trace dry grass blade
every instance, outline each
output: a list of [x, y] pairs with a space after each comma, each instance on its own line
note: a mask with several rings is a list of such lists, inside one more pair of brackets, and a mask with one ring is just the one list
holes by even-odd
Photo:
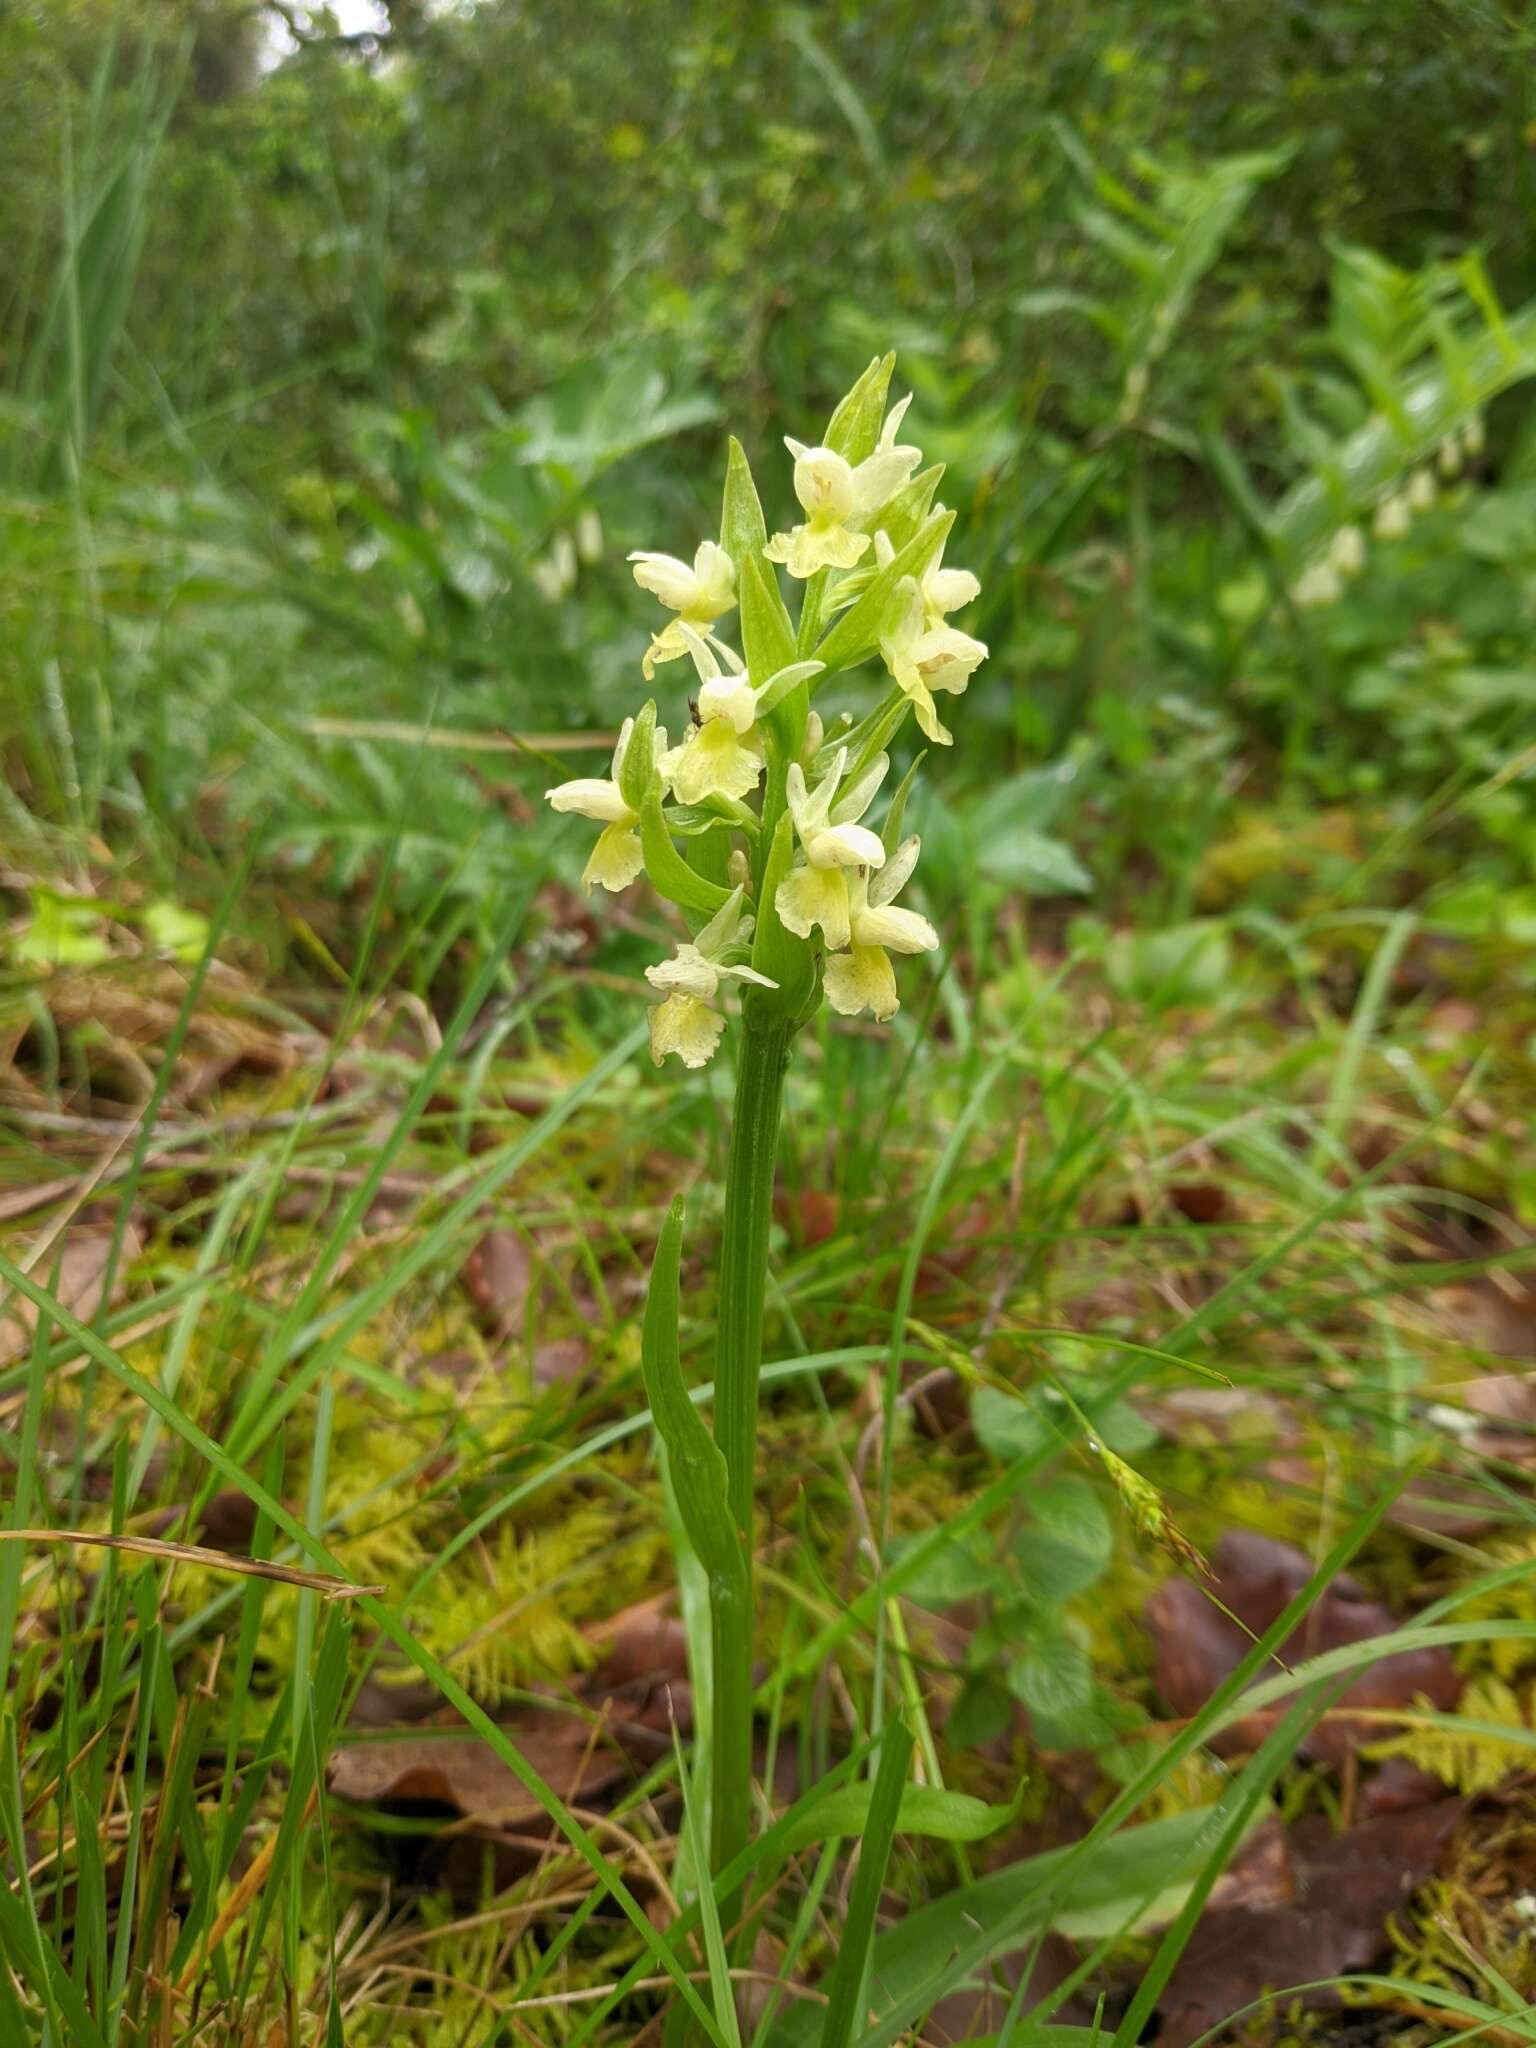
[[188, 1563], [243, 1576], [266, 1579], [313, 1592], [329, 1602], [385, 1594], [385, 1586], [354, 1583], [328, 1574], [313, 1573], [264, 1560], [234, 1556], [217, 1549], [151, 1538], [73, 1530], [22, 1529], [0, 1531], [0, 1541], [31, 1542], [111, 1549], [175, 1562]]

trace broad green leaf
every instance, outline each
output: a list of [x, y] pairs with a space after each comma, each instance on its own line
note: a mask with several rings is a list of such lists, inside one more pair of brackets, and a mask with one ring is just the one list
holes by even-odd
[[158, 949], [188, 963], [201, 959], [208, 940], [209, 922], [207, 918], [168, 899], [157, 899], [146, 906], [141, 919], [144, 930]]
[[[902, 1787], [896, 1832], [940, 1840], [969, 1842], [980, 1840], [1007, 1824], [1018, 1812], [1019, 1798], [1008, 1804], [990, 1804], [978, 1798], [936, 1786], [909, 1784]], [[868, 1827], [874, 1788], [867, 1780], [837, 1788], [800, 1818], [789, 1832], [782, 1851], [788, 1855], [810, 1844], [840, 1836], [863, 1837]]]
[[31, 891], [32, 918], [12, 944], [12, 955], [18, 964], [30, 967], [84, 967], [99, 964], [110, 957], [110, 947], [105, 934], [103, 908], [95, 902], [59, 896], [44, 888]]
[[1067, 1476], [1052, 1481], [1035, 1491], [1028, 1502], [1033, 1520], [1016, 1537], [1012, 1553], [1019, 1566], [1024, 1588], [1033, 1600], [1055, 1603], [1066, 1601], [1093, 1585], [1110, 1563], [1113, 1551], [1113, 1523], [1095, 1488], [1085, 1479]]
[[1006, 1674], [1009, 1688], [1028, 1710], [1038, 1740], [1049, 1748], [1082, 1746], [1083, 1724], [1092, 1712], [1096, 1689], [1091, 1657], [1085, 1645], [1067, 1630], [1058, 1626], [1045, 1628], [1009, 1666]]
[[[1144, 1906], [1176, 1883], [1192, 1881], [1214, 1837], [1217, 1809], [1205, 1807], [1124, 1831], [1097, 1845], [1091, 1855], [1079, 1855], [1075, 1844], [1025, 1859], [910, 1911], [874, 1941], [871, 1959], [874, 2019], [861, 2036], [860, 2048], [886, 2048], [920, 2020], [938, 1997], [982, 1968], [1032, 1945], [1042, 1933], [1072, 1916], [1095, 1912], [1113, 1913], [1115, 1926], [1139, 1916]], [[807, 2048], [816, 2038], [819, 2015], [814, 2007], [803, 2005], [787, 2014], [773, 2033], [774, 2048]]]
[[1530, 564], [1536, 557], [1536, 482], [1527, 482], [1481, 493], [1460, 521], [1459, 538], [1467, 552], [1484, 560], [1505, 564]]
[[978, 1748], [998, 1739], [1007, 1731], [1013, 1717], [1013, 1698], [1006, 1687], [994, 1678], [974, 1676], [967, 1679], [950, 1712], [945, 1725], [946, 1741], [962, 1748]]
[[1105, 969], [1112, 986], [1121, 997], [1168, 1006], [1216, 1001], [1230, 985], [1233, 959], [1225, 925], [1217, 919], [1199, 919], [1158, 931], [1136, 931], [1117, 935], [1106, 950]]
[[1093, 886], [1092, 877], [1065, 843], [1026, 826], [1010, 826], [977, 840], [977, 865], [986, 875], [1037, 896], [1087, 893]]
[[[995, 1562], [972, 1546], [956, 1542], [936, 1554], [904, 1584], [904, 1596], [919, 1605], [938, 1610], [989, 1591], [999, 1583], [999, 1570]], [[920, 1534], [893, 1539], [888, 1546], [888, 1563], [898, 1564], [923, 1540]]]

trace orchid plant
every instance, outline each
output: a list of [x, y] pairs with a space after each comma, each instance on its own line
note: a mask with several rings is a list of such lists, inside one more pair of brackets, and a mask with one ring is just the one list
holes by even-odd
[[[895, 900], [915, 874], [921, 845], [901, 825], [920, 754], [885, 803], [878, 828], [868, 821], [887, 784], [891, 749], [911, 714], [928, 742], [950, 744], [934, 692], [960, 696], [988, 649], [947, 621], [980, 594], [976, 577], [942, 563], [954, 514], [934, 502], [943, 466], [923, 467], [920, 449], [898, 439], [910, 399], [887, 409], [894, 356], [874, 360], [834, 411], [818, 446], [787, 440], [802, 521], [770, 538], [750, 468], [739, 443], [730, 442], [719, 537], [700, 542], [691, 562], [649, 550], [632, 555], [636, 581], [673, 615], [654, 635], [640, 665], [648, 682], [669, 664], [688, 662], [696, 690], [679, 744], [670, 745], [653, 699], [623, 724], [608, 778], [570, 781], [547, 792], [550, 804], [601, 824], [582, 880], [618, 892], [641, 879], [678, 908], [692, 934], [645, 974], [661, 997], [649, 1016], [653, 1058], [703, 1068], [726, 1037], [726, 992], [741, 994], [734, 1117], [726, 1175], [712, 1437], [687, 1393], [678, 1361], [677, 1308], [682, 1212], [675, 1202], [656, 1255], [645, 1322], [644, 1375], [685, 1528], [710, 1581], [713, 1717], [709, 1778], [710, 1864], [717, 1875], [747, 1846], [751, 1821], [752, 1519], [763, 1306], [781, 1100], [793, 1042], [825, 1002], [839, 1015], [889, 1021], [900, 1004], [893, 956], [932, 952], [940, 941], [929, 919]], [[835, 675], [866, 670], [875, 685], [866, 713], [826, 723], [812, 700]], [[780, 566], [800, 598], [793, 616], [778, 580]]]

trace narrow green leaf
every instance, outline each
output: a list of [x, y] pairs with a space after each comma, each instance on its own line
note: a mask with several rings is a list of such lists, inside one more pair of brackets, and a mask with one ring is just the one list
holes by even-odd
[[729, 439], [727, 466], [722, 506], [720, 543], [735, 565], [739, 586], [744, 575], [747, 563], [756, 560], [767, 539], [766, 524], [748, 459], [738, 440], [733, 436]]
[[862, 1985], [874, 1938], [876, 1912], [898, 1818], [914, 1744], [912, 1734], [901, 1721], [888, 1723], [882, 1739], [879, 1768], [871, 1791], [858, 1862], [831, 1984], [821, 2037], [822, 2048], [846, 2048], [859, 2015]]
[[742, 642], [750, 681], [758, 688], [797, 659], [795, 632], [773, 574], [756, 553], [746, 557], [738, 570], [738, 594], [740, 605]]
[[901, 549], [918, 533], [928, 516], [937, 487], [945, 472], [945, 464], [936, 463], [914, 475], [882, 508], [876, 522], [886, 533], [894, 548]]
[[833, 411], [823, 438], [823, 445], [842, 455], [850, 464], [857, 465], [873, 453], [877, 445], [885, 413], [889, 387], [896, 359], [893, 351], [874, 359]]
[[[699, 1887], [698, 1900], [716, 2020], [728, 2048], [740, 2048], [740, 2034], [729, 1964], [714, 1888], [706, 1876]], [[698, 1794], [690, 1776], [675, 1721], [672, 1728], [674, 1757], [683, 1801], [683, 1845], [699, 1874], [707, 1871], [705, 1843], [699, 1819]]]
[[621, 794], [632, 810], [639, 810], [654, 778], [654, 737], [657, 721], [657, 711], [654, 699], [649, 699], [636, 716], [630, 738], [619, 766], [618, 777]]
[[812, 779], [818, 779], [829, 770], [840, 750], [847, 749], [847, 778], [854, 781], [876, 755], [884, 751], [904, 723], [911, 703], [900, 690], [894, 689], [856, 726], [833, 730], [815, 757]]
[[891, 798], [881, 830], [882, 841], [888, 857], [896, 851], [900, 843], [906, 805], [916, 776], [927, 754], [924, 748], [917, 753]]
[[691, 1399], [681, 1369], [678, 1344], [680, 1260], [684, 1211], [683, 1197], [677, 1196], [671, 1205], [653, 1261], [642, 1330], [642, 1374], [657, 1429], [667, 1446], [675, 1495], [687, 1534], [710, 1578], [745, 1583], [744, 1560], [729, 1510], [725, 1459]]
[[892, 561], [875, 576], [861, 598], [837, 621], [813, 652], [831, 670], [846, 668], [860, 660], [874, 645], [892, 595], [902, 576], [921, 576], [942, 547], [957, 515], [951, 510], [941, 508], [931, 513], [906, 545], [898, 549]]
[[1307, 477], [1284, 496], [1268, 524], [1272, 539], [1287, 563], [1299, 562], [1330, 536], [1343, 519], [1366, 509], [1408, 469], [1433, 457], [1441, 442], [1510, 385], [1536, 374], [1536, 302], [1530, 302], [1502, 323], [1499, 331], [1483, 331], [1470, 345], [1458, 379], [1454, 382], [1439, 368], [1411, 380], [1402, 391], [1402, 407], [1413, 437], [1407, 444], [1389, 420], [1376, 417], [1336, 447], [1326, 473]]

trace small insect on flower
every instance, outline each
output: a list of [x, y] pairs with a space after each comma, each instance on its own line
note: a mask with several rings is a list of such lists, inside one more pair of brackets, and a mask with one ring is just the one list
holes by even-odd
[[787, 534], [776, 534], [763, 550], [767, 559], [784, 565], [791, 576], [804, 579], [827, 567], [852, 568], [870, 547], [870, 533], [856, 529], [877, 514], [908, 481], [922, 456], [915, 446], [895, 444], [895, 434], [911, 399], [909, 394], [888, 416], [875, 451], [855, 467], [829, 446], [809, 447], [787, 436], [785, 443], [795, 458], [793, 482], [796, 498], [808, 517]]
[[640, 813], [629, 797], [642, 790], [652, 774], [661, 772], [667, 737], [664, 729], [652, 726], [652, 762], [629, 761], [630, 743], [636, 732], [636, 720], [625, 719], [612, 759], [610, 779], [577, 778], [545, 791], [546, 799], [557, 812], [576, 813], [604, 824], [583, 872], [582, 885], [589, 894], [595, 884], [613, 892], [624, 889], [636, 879], [643, 867], [643, 854], [638, 829]]
[[[740, 800], [756, 787], [762, 771], [764, 746], [756, 731], [757, 696], [737, 657], [720, 641], [703, 639], [687, 625], [679, 623], [676, 628], [693, 657], [700, 681], [697, 703], [697, 723], [691, 726], [680, 745], [663, 758], [662, 767], [679, 802], [695, 806], [715, 794]], [[716, 650], [731, 664], [730, 672], [722, 671]]]
[[725, 978], [773, 989], [777, 984], [745, 963], [745, 952], [754, 928], [754, 918], [744, 914], [745, 889], [739, 885], [692, 942], [679, 945], [671, 959], [646, 968], [646, 978], [653, 986], [666, 992], [665, 1000], [650, 1013], [652, 1056], [658, 1066], [669, 1052], [677, 1054], [688, 1068], [703, 1067], [713, 1055], [724, 1029], [724, 1017], [709, 1006]]
[[847, 764], [847, 748], [840, 748], [815, 791], [808, 790], [803, 769], [793, 762], [787, 771], [786, 802], [805, 860], [782, 880], [775, 895], [776, 912], [786, 929], [804, 939], [818, 925], [830, 950], [843, 950], [850, 944], [849, 869], [881, 867], [886, 855], [879, 836], [856, 822], [866, 813], [888, 770], [888, 757], [881, 753], [839, 794]]
[[654, 637], [641, 665], [646, 680], [653, 679], [655, 666], [681, 657], [690, 650], [680, 627], [684, 624], [703, 630], [734, 608], [736, 603], [735, 570], [730, 555], [716, 542], [707, 540], [700, 543], [691, 566], [677, 557], [653, 551], [633, 551], [629, 556], [636, 582], [679, 616]]
[[894, 900], [913, 873], [920, 849], [920, 840], [915, 836], [907, 839], [873, 876], [860, 869], [848, 882], [850, 950], [832, 954], [825, 963], [824, 983], [827, 999], [841, 1015], [854, 1016], [868, 1009], [877, 1021], [886, 1022], [900, 1006], [889, 952], [916, 954], [937, 949], [939, 937], [931, 923], [921, 914], [895, 906]]

